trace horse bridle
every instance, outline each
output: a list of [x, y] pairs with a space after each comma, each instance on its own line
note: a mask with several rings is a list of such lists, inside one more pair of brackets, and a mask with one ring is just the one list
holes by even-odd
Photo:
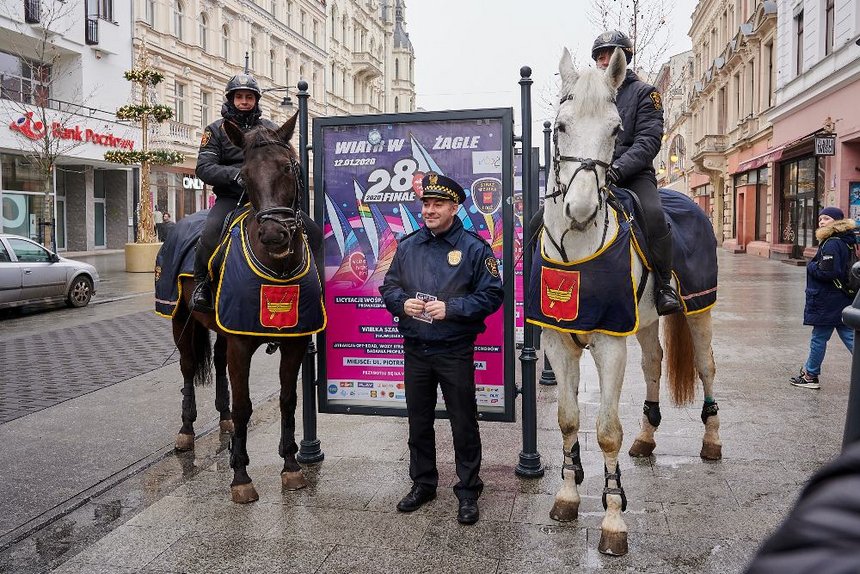
[[[608, 194], [607, 186], [600, 183], [596, 167], [600, 166], [607, 170], [611, 167], [608, 163], [596, 159], [562, 155], [560, 154], [558, 144], [558, 125], [553, 130], [553, 145], [554, 149], [553, 160], [554, 186], [552, 194], [544, 196], [546, 200], [552, 199], [555, 204], [558, 197], [565, 197], [575, 177], [582, 171], [589, 171], [594, 174], [598, 195], [598, 204], [591, 216], [583, 223], [583, 228], [595, 219], [599, 210], [602, 209]], [[560, 167], [562, 162], [576, 162], [580, 164], [574, 171], [565, 185], [560, 185]], [[564, 237], [571, 229], [566, 229], [558, 243], [554, 240], [544, 224], [545, 234], [553, 246], [561, 255], [564, 262], [568, 262], [566, 252], [563, 246]], [[609, 209], [605, 210], [603, 236], [597, 250], [599, 251], [605, 242], [609, 223], [608, 215]], [[560, 105], [574, 98], [569, 94], [560, 100]]]
[[[268, 221], [275, 222], [284, 228], [287, 236], [287, 243], [290, 247], [287, 256], [292, 252], [292, 244], [294, 235], [298, 232], [303, 232], [303, 222], [297, 206], [299, 198], [304, 190], [304, 184], [302, 176], [301, 167], [297, 161], [290, 155], [288, 165], [291, 173], [296, 179], [297, 192], [294, 197], [292, 207], [281, 206], [258, 210], [253, 214], [259, 226]], [[251, 149], [273, 145], [277, 145], [286, 149], [291, 152], [292, 148], [287, 144], [279, 140], [267, 139], [255, 142]]]

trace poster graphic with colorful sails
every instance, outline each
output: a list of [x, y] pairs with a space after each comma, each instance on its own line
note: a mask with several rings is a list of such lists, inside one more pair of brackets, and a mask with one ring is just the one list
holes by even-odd
[[[468, 197], [457, 213], [465, 228], [477, 233], [491, 244], [502, 269], [503, 251], [503, 152], [505, 144], [501, 118], [473, 120], [452, 120], [375, 124], [322, 125], [314, 138], [324, 151], [316, 174], [323, 181], [325, 300], [330, 321], [324, 337], [325, 399], [326, 403], [381, 409], [405, 407], [402, 341], [394, 318], [385, 308], [378, 290], [395, 254], [398, 240], [421, 227], [421, 180], [429, 170], [452, 177], [464, 187]], [[486, 320], [487, 330], [476, 340], [476, 398], [481, 412], [501, 412], [505, 410], [504, 307]]]

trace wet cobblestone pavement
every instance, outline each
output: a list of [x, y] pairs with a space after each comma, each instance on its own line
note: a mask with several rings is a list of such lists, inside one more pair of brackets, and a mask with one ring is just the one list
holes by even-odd
[[[822, 371], [820, 392], [794, 388], [787, 383], [806, 355], [809, 331], [802, 324], [804, 269], [754, 257], [720, 252], [721, 284], [715, 319], [716, 397], [720, 404], [723, 461], [704, 463], [698, 456], [703, 428], [699, 417], [701, 390], [691, 407], [675, 408], [663, 396], [663, 419], [654, 456], [640, 461], [621, 454], [620, 463], [628, 501], [629, 555], [615, 559], [596, 552], [602, 513], [603, 463], [594, 428], [599, 395], [592, 361], [584, 359], [581, 440], [585, 471], [579, 520], [561, 524], [548, 518], [554, 494], [560, 485], [561, 437], [556, 423], [557, 387], [538, 387], [538, 446], [547, 473], [540, 479], [520, 479], [513, 473], [521, 446], [520, 424], [480, 423], [484, 449], [481, 519], [474, 527], [456, 523], [456, 501], [450, 488], [440, 488], [438, 498], [413, 514], [398, 514], [394, 505], [409, 488], [405, 419], [320, 414], [318, 432], [326, 460], [305, 468], [311, 486], [296, 492], [281, 491], [279, 474], [282, 463], [278, 455], [279, 417], [276, 401], [256, 402], [249, 439], [250, 471], [261, 498], [257, 503], [241, 506], [230, 503], [227, 439], [215, 430], [199, 439], [194, 453], [176, 454], [166, 445], [130, 466], [120, 480], [80, 498], [74, 510], [26, 534], [19, 525], [15, 542], [0, 547], [0, 573], [136, 573], [157, 574], [243, 572], [530, 573], [567, 572], [740, 573], [762, 540], [780, 523], [810, 474], [840, 451], [851, 358], [845, 348], [832, 341]], [[96, 399], [108, 404], [128, 403], [124, 428], [107, 433], [95, 419], [72, 425], [66, 432], [88, 436], [90, 459], [64, 471], [73, 477], [147, 432], [171, 436], [179, 427], [178, 365], [173, 364], [0, 426], [0, 444], [36, 434], [51, 438], [50, 425], [65, 425]], [[637, 431], [644, 393], [638, 347], [631, 337], [626, 378], [620, 406], [625, 453]], [[440, 486], [456, 482], [448, 422], [437, 421]], [[30, 484], [18, 480], [0, 517], [27, 503], [27, 492], [44, 493], [45, 478], [28, 476]], [[276, 359], [260, 353], [254, 360], [254, 380], [264, 380], [271, 397]], [[201, 430], [215, 429], [210, 394], [199, 398]], [[0, 466], [0, 475], [20, 477], [8, 466]]]

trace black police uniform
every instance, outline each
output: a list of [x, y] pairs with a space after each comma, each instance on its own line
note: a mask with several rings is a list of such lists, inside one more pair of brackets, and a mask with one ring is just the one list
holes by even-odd
[[[246, 132], [261, 124], [275, 131], [279, 127], [269, 120], [261, 119], [259, 104], [260, 91], [255, 80], [249, 76], [235, 76], [228, 84], [226, 98], [221, 110], [222, 119], [216, 120], [207, 126], [202, 137], [198, 155], [196, 174], [203, 182], [212, 186], [216, 200], [209, 213], [198, 244], [195, 256], [195, 282], [199, 287], [202, 283], [208, 287], [208, 261], [218, 244], [226, 217], [236, 208], [238, 203], [247, 201], [240, 179], [240, 172], [243, 162], [243, 151], [231, 143], [223, 127], [224, 120], [228, 120], [233, 122]], [[257, 94], [257, 103], [252, 110], [245, 112], [236, 109], [232, 101], [232, 92], [243, 89], [249, 89]], [[199, 300], [195, 292], [194, 302]]]
[[[477, 335], [485, 330], [484, 319], [502, 306], [503, 294], [497, 262], [490, 246], [479, 236], [465, 230], [459, 218], [455, 217], [452, 225], [446, 232], [436, 235], [424, 226], [401, 241], [380, 290], [387, 309], [399, 319], [398, 328], [404, 339], [406, 400], [409, 423], [410, 474], [413, 484], [435, 492], [438, 482], [436, 462], [434, 425], [437, 385], [441, 386], [452, 428], [456, 468], [459, 481], [453, 488], [459, 500], [478, 499], [483, 487], [479, 474], [481, 459], [481, 444], [477, 419], [474, 376], [474, 343]], [[405, 300], [416, 297], [417, 292], [433, 295], [446, 303], [446, 319], [426, 323], [407, 315], [404, 310]]]

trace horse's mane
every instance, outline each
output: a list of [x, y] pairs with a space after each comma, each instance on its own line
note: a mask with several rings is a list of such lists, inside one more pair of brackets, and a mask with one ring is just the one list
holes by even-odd
[[[282, 143], [277, 135], [276, 131], [264, 125], [258, 125], [253, 128], [244, 134], [244, 143], [245, 149], [250, 149], [269, 142], [277, 142]], [[292, 161], [298, 161], [298, 154], [291, 142], [286, 142], [286, 149]]]
[[562, 94], [562, 100], [568, 95], [572, 96], [569, 103], [573, 108], [573, 113], [578, 117], [586, 117], [595, 115], [600, 109], [600, 105], [608, 103], [614, 105], [614, 92], [608, 83], [604, 71], [594, 68], [589, 68], [582, 71], [569, 94]]

